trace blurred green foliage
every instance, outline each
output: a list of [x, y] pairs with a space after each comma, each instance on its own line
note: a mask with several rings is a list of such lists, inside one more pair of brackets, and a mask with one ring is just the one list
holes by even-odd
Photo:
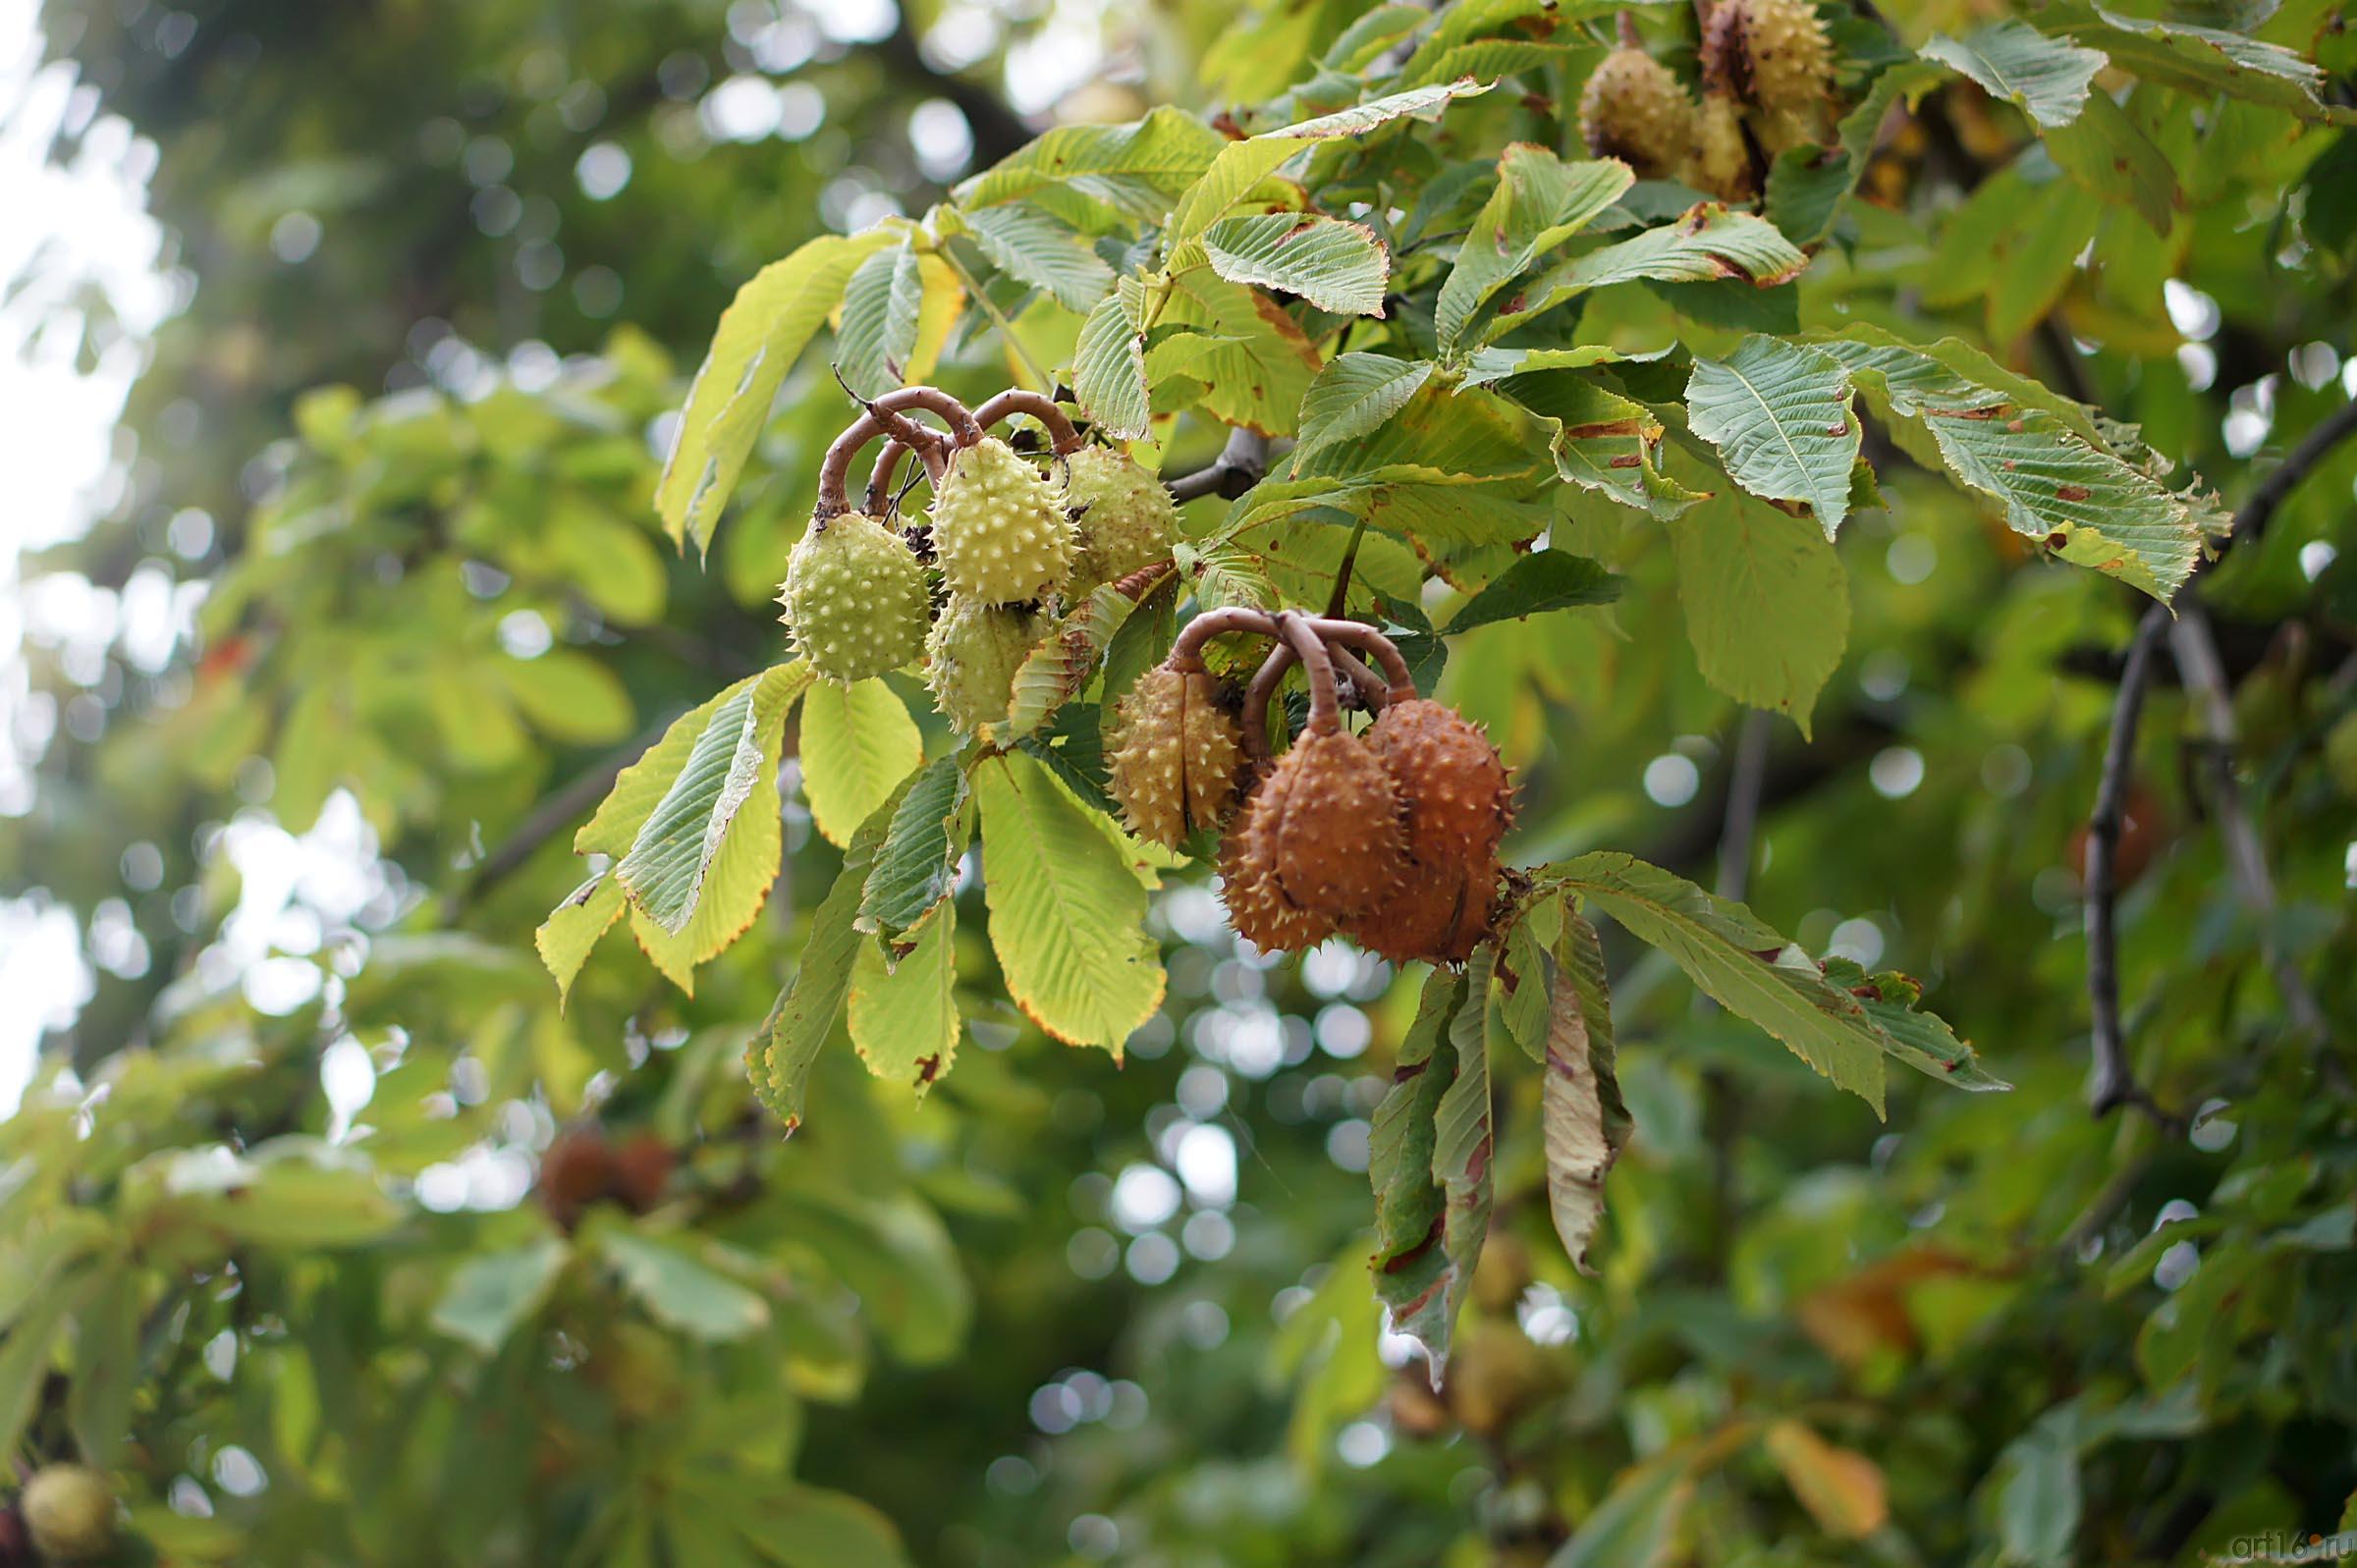
[[[1690, 527], [1554, 485], [1552, 542], [1611, 568], [1620, 598], [1451, 636], [1440, 693], [1488, 725], [1522, 783], [1521, 864], [1619, 847], [1730, 888], [1807, 949], [1910, 973], [2013, 1092], [1966, 1096], [1894, 1074], [1885, 1122], [1608, 929], [1621, 1086], [1636, 1125], [1584, 1278], [1549, 1228], [1536, 1071], [1499, 1072], [1494, 1227], [1442, 1395], [1384, 1327], [1366, 1276], [1369, 1136], [1417, 990], [1340, 945], [1280, 964], [1237, 947], [1200, 872], [1168, 875], [1152, 909], [1171, 990], [1121, 1064], [1047, 1041], [1005, 998], [970, 886], [957, 937], [964, 1046], [921, 1102], [830, 1050], [791, 1143], [755, 1108], [740, 1061], [840, 866], [786, 771], [783, 870], [750, 930], [679, 989], [615, 938], [558, 1002], [528, 934], [580, 878], [569, 841], [620, 768], [677, 716], [783, 656], [769, 602], [845, 403], [813, 352], [788, 380], [707, 561], [672, 551], [654, 503], [670, 416], [734, 287], [815, 233], [916, 212], [1018, 144], [1059, 37], [1148, 61], [1146, 87], [1073, 86], [1075, 119], [1283, 100], [1252, 131], [1354, 101], [1363, 82], [1313, 70], [1364, 6], [877, 11], [709, 4], [235, 4], [51, 8], [52, 40], [161, 151], [152, 199], [196, 283], [135, 398], [126, 495], [84, 537], [26, 567], [120, 593], [101, 660], [25, 649], [51, 713], [29, 812], [0, 822], [0, 891], [73, 908], [100, 980], [0, 1138], [0, 1435], [26, 1467], [79, 1458], [105, 1469], [129, 1512], [123, 1561], [688, 1564], [2165, 1562], [2334, 1531], [2357, 1488], [2357, 1206], [2346, 1049], [2357, 1010], [2348, 893], [2357, 822], [2357, 443], [2341, 446], [2200, 587], [2233, 684], [2233, 763], [2276, 893], [2254, 909], [2224, 858], [2202, 718], [2164, 659], [2134, 758], [2141, 864], [2121, 899], [2123, 995], [2137, 1077], [2183, 1124], [2090, 1114], [2078, 856], [2137, 597], [2043, 555], [1868, 429], [1884, 501], [1841, 526], [1838, 658], [1809, 731], [1737, 708], [1690, 645]], [[1883, 326], [1912, 343], [1952, 335], [2104, 411], [2237, 503], [2301, 435], [2349, 402], [2352, 133], [2212, 92], [2098, 79], [2174, 176], [2163, 235], [2135, 191], [2075, 185], [2023, 113], [1947, 75], [1885, 132], [1778, 325], [1641, 282], [1591, 294], [1564, 338], [1727, 356], [1746, 332]], [[1388, 144], [1418, 183], [1515, 138], [1578, 154], [1570, 107], [1604, 41], [1603, 11], [1564, 6], [1561, 54], [1474, 67], [1509, 84]], [[2346, 105], [2356, 53], [2328, 5], [2191, 8], [2318, 62], [2325, 102]], [[1836, 30], [1853, 63], [1974, 29], [1987, 8], [1932, 3]], [[201, 591], [167, 662], [139, 658], [122, 619], [142, 580]], [[1361, 585], [1445, 623], [1458, 597], [1371, 532]], [[1025, 373], [978, 307], [937, 373], [971, 398]], [[1764, 747], [1749, 876], [1715, 866], [1741, 756]], [[1345, 530], [1294, 560], [1270, 536], [1258, 567], [1295, 602], [1328, 581]], [[1039, 354], [1068, 354], [1074, 322], [987, 278]], [[1154, 431], [1176, 473], [1220, 448], [1203, 410]], [[960, 103], [971, 154], [930, 163], [918, 114]], [[1532, 9], [1456, 0], [1440, 25], [1501, 31]], [[1646, 7], [1655, 47], [1689, 67], [1691, 18]], [[2284, 961], [2328, 1019], [2321, 1041], [2286, 1019]]]

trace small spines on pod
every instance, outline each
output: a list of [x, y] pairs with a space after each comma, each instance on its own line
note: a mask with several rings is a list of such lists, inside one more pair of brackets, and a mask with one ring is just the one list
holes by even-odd
[[1484, 732], [1446, 704], [1423, 698], [1412, 698], [1388, 704], [1367, 734], [1368, 749], [1386, 767], [1398, 789], [1409, 852], [1420, 857], [1442, 849], [1462, 860], [1493, 853], [1512, 820], [1512, 791], [1507, 770]]
[[1336, 919], [1357, 914], [1375, 905], [1396, 889], [1405, 869], [1405, 842], [1398, 792], [1389, 772], [1360, 737], [1340, 730], [1320, 733], [1313, 726], [1278, 760], [1271, 780], [1285, 780], [1284, 808], [1271, 822], [1277, 877], [1287, 896], [1296, 905]]
[[953, 593], [926, 640], [927, 683], [938, 709], [959, 732], [970, 734], [1009, 716], [1013, 681], [1025, 659], [1050, 628], [1049, 617], [1032, 606], [1003, 607], [986, 604]]
[[1725, 95], [1758, 110], [1753, 130], [1770, 154], [1808, 142], [1824, 140], [1832, 100], [1835, 53], [1823, 23], [1808, 0], [1720, 0], [1705, 27], [1700, 58], [1706, 92]]
[[1641, 178], [1665, 178], [1676, 172], [1694, 142], [1696, 110], [1690, 94], [1673, 74], [1639, 47], [1625, 41], [1606, 55], [1589, 76], [1580, 100], [1579, 117], [1583, 137], [1593, 156], [1621, 158]]
[[930, 509], [931, 540], [951, 591], [986, 604], [1009, 605], [1035, 602], [1065, 587], [1073, 562], [1073, 529], [1058, 487], [999, 438], [987, 436], [974, 445], [955, 450]]
[[1162, 482], [1120, 451], [1090, 445], [1069, 455], [1064, 495], [1076, 531], [1075, 553], [1067, 594], [1076, 598], [1103, 583], [1112, 582], [1168, 557], [1178, 524], [1176, 508]]
[[1493, 855], [1467, 863], [1446, 856], [1427, 862], [1412, 860], [1398, 891], [1372, 909], [1343, 923], [1343, 932], [1363, 948], [1396, 963], [1420, 960], [1441, 963], [1462, 963], [1491, 929], [1491, 909], [1495, 899], [1500, 867]]
[[1396, 892], [1343, 925], [1346, 933], [1361, 946], [1393, 961], [1462, 962], [1489, 931], [1500, 872], [1496, 850], [1512, 818], [1511, 783], [1494, 747], [1476, 727], [1443, 704], [1418, 698], [1390, 703], [1369, 732], [1369, 750], [1381, 760], [1397, 786], [1406, 840], [1406, 868]]
[[1207, 672], [1161, 665], [1143, 675], [1120, 702], [1108, 762], [1113, 792], [1132, 833], [1175, 849], [1194, 831], [1222, 826], [1233, 805], [1242, 758], [1238, 723]]
[[813, 522], [792, 554], [779, 600], [796, 647], [819, 674], [846, 684], [878, 676], [914, 661], [922, 653], [930, 611], [924, 571], [900, 535], [863, 514], [845, 513]]
[[1294, 780], [1272, 771], [1257, 784], [1223, 841], [1220, 859], [1221, 895], [1234, 932], [1264, 951], [1299, 951], [1315, 946], [1333, 933], [1333, 923], [1326, 916], [1298, 905], [1288, 896], [1279, 879], [1277, 861], [1278, 826], [1285, 816]]

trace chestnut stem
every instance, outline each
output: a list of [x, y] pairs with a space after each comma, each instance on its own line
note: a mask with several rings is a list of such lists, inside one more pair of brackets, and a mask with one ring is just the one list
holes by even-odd
[[1186, 673], [1204, 670], [1200, 650], [1210, 638], [1224, 633], [1242, 631], [1273, 638], [1282, 637], [1278, 617], [1244, 607], [1233, 606], [1207, 612], [1196, 617], [1178, 635], [1166, 662], [1171, 668]]
[[846, 483], [852, 460], [863, 447], [883, 431], [882, 422], [872, 414], [863, 413], [846, 428], [827, 449], [819, 471], [817, 499], [812, 515], [814, 522], [822, 524], [830, 518], [849, 513], [851, 509], [847, 496]]
[[1056, 456], [1069, 456], [1086, 444], [1069, 419], [1052, 398], [1040, 393], [1021, 389], [1009, 389], [990, 398], [974, 411], [974, 417], [981, 426], [995, 425], [1014, 413], [1025, 413], [1037, 420], [1048, 430]]
[[1324, 639], [1372, 654], [1393, 687], [1386, 695], [1387, 700], [1410, 700], [1418, 695], [1411, 672], [1396, 644], [1376, 628], [1357, 622], [1325, 618], [1312, 618], [1309, 623]]
[[1359, 705], [1371, 713], [1379, 713], [1393, 701], [1409, 700], [1414, 694], [1412, 687], [1403, 696], [1398, 688], [1334, 640], [1328, 640], [1328, 651], [1340, 676], [1356, 690]]
[[1310, 677], [1310, 707], [1304, 732], [1322, 736], [1341, 732], [1339, 702], [1333, 663], [1325, 644], [1308, 619], [1290, 612], [1280, 612], [1276, 619], [1281, 633], [1296, 650]]
[[1241, 739], [1245, 757], [1257, 769], [1265, 769], [1270, 760], [1267, 725], [1268, 708], [1280, 683], [1298, 657], [1289, 642], [1280, 641], [1264, 661], [1247, 687], [1241, 717]]
[[959, 447], [971, 447], [983, 437], [982, 425], [973, 411], [953, 395], [931, 386], [915, 386], [899, 389], [873, 400], [867, 406], [870, 410], [882, 414], [897, 413], [909, 409], [919, 409], [941, 416], [949, 426], [951, 439]]
[[868, 481], [865, 498], [866, 511], [871, 514], [881, 516], [893, 501], [901, 460], [912, 450], [917, 451], [930, 478], [937, 484], [947, 467], [940, 441], [932, 441], [914, 449], [907, 443], [896, 437], [888, 441], [880, 451]]

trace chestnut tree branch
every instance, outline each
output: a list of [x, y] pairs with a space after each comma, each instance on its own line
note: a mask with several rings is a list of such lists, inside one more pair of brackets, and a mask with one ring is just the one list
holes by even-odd
[[1268, 471], [1268, 438], [1240, 427], [1233, 431], [1219, 458], [1202, 469], [1165, 482], [1175, 502], [1181, 504], [1215, 494], [1231, 500], [1240, 497], [1263, 479]]

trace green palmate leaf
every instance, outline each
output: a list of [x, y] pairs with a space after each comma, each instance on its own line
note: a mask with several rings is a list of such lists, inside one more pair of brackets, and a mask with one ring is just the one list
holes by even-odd
[[860, 930], [896, 941], [918, 924], [951, 892], [971, 833], [968, 784], [958, 757], [938, 758], [917, 775], [894, 811], [862, 893], [856, 923]]
[[1846, 958], [1829, 957], [1819, 965], [1830, 983], [1851, 992], [1886, 1037], [1886, 1052], [1896, 1059], [1944, 1083], [1972, 1092], [2002, 1092], [2012, 1086], [1987, 1071], [1968, 1043], [1958, 1040], [1945, 1019], [1919, 1009], [1921, 984], [1896, 971], [1872, 974]]
[[1344, 75], [1359, 72], [1430, 19], [1430, 13], [1420, 6], [1395, 4], [1378, 6], [1354, 20], [1327, 48], [1319, 63], [1328, 70]]
[[765, 1493], [759, 1505], [765, 1520], [753, 1539], [766, 1559], [788, 1568], [905, 1568], [908, 1561], [898, 1531], [889, 1518], [869, 1504], [842, 1492], [790, 1484]]
[[779, 872], [783, 844], [782, 814], [766, 799], [757, 809], [738, 811], [708, 865], [701, 894], [686, 925], [677, 933], [667, 931], [642, 909], [625, 901], [631, 936], [656, 968], [684, 992], [692, 995], [695, 968], [731, 946], [756, 918]]
[[2158, 145], [2108, 93], [2092, 93], [2084, 110], [2068, 128], [2048, 134], [2045, 144], [2054, 158], [2080, 186], [2109, 199], [2132, 206], [2156, 233], [2165, 239], [2172, 226], [2181, 195], [2173, 167]]
[[1768, 1031], [1835, 1084], [1854, 1092], [1883, 1113], [1885, 1076], [1883, 1036], [1858, 1000], [1831, 982], [1798, 949], [1741, 905], [1719, 897], [1672, 874], [1622, 853], [1598, 851], [1548, 867], [1543, 875], [1561, 882], [1620, 923], [1630, 934], [1665, 952], [1722, 1006]]
[[1624, 582], [1592, 559], [1551, 549], [1523, 554], [1457, 610], [1446, 629], [1451, 636], [1490, 623], [1564, 609], [1609, 604], [1620, 598]]
[[1778, 228], [1760, 217], [1708, 202], [1697, 205], [1678, 221], [1600, 248], [1552, 269], [1522, 291], [1521, 307], [1498, 313], [1483, 336], [1491, 342], [1515, 325], [1592, 290], [1629, 281], [1698, 282], [1734, 278], [1764, 289], [1792, 280], [1807, 266], [1807, 259]]
[[1566, 920], [1555, 952], [1559, 979], [1551, 991], [1542, 1103], [1543, 1138], [1550, 1216], [1568, 1256], [1582, 1272], [1591, 1272], [1587, 1261], [1589, 1247], [1604, 1211], [1604, 1181], [1626, 1142], [1632, 1124], [1617, 1081], [1615, 1040], [1604, 958], [1595, 930], [1584, 918], [1574, 915]]
[[620, 738], [630, 730], [635, 714], [628, 691], [614, 672], [593, 658], [567, 650], [551, 650], [529, 660], [503, 658], [492, 664], [509, 697], [536, 730], [554, 740], [576, 744], [600, 744]]
[[814, 684], [805, 703], [800, 730], [799, 759], [804, 793], [819, 833], [838, 845], [847, 844], [875, 810], [922, 761], [923, 736], [900, 696], [880, 677], [847, 686], [831, 681]]
[[1672, 1561], [1678, 1545], [1681, 1521], [1695, 1494], [1693, 1472], [1681, 1456], [1671, 1453], [1623, 1472], [1605, 1498], [1581, 1523], [1569, 1541], [1550, 1560], [1547, 1568], [1653, 1568]]
[[1035, 206], [1014, 204], [982, 208], [964, 215], [965, 227], [994, 265], [1008, 275], [1043, 291], [1069, 310], [1089, 311], [1114, 287], [1115, 273], [1089, 246], [1084, 237], [1055, 216]]
[[1812, 341], [1849, 368], [1853, 380], [1894, 422], [1893, 433], [1914, 457], [1945, 468], [1966, 487], [1998, 502], [2008, 525], [2058, 550], [2064, 559], [2111, 574], [2165, 600], [2185, 580], [2200, 553], [2200, 528], [2193, 497], [2170, 492], [2104, 445], [2084, 409], [2009, 375], [1980, 352], [1950, 339], [1926, 348], [1905, 344], [1876, 329], [1860, 327], [1839, 338], [1821, 335]]
[[519, 1325], [538, 1311], [573, 1253], [565, 1240], [551, 1236], [510, 1250], [473, 1256], [457, 1270], [430, 1315], [430, 1325], [439, 1331], [469, 1344], [486, 1355], [496, 1355]]
[[1545, 372], [1514, 377], [1501, 384], [1500, 390], [1556, 426], [1550, 447], [1559, 475], [1569, 482], [1659, 518], [1674, 518], [1703, 498], [1667, 476], [1658, 465], [1666, 427], [1648, 408], [1571, 372]]
[[1454, 348], [1477, 312], [1499, 289], [1533, 265], [1539, 257], [1582, 230], [1626, 190], [1635, 178], [1626, 165], [1615, 159], [1566, 163], [1542, 147], [1517, 143], [1508, 147], [1499, 162], [1497, 188], [1473, 223], [1438, 297], [1434, 326], [1444, 350]]
[[1172, 210], [1166, 237], [1166, 254], [1175, 254], [1178, 244], [1203, 233], [1257, 185], [1295, 154], [1327, 138], [1357, 135], [1400, 117], [1430, 113], [1446, 106], [1453, 98], [1487, 91], [1487, 87], [1468, 79], [1418, 87], [1299, 123], [1241, 141], [1227, 143]]
[[1179, 374], [1202, 382], [1201, 406], [1222, 420], [1273, 436], [1293, 434], [1301, 402], [1321, 365], [1319, 354], [1290, 315], [1274, 300], [1245, 285], [1229, 282], [1206, 268], [1196, 268], [1174, 277], [1164, 303], [1161, 324], [1180, 330], [1159, 341], [1147, 356], [1147, 369], [1156, 383]]
[[1076, 400], [1098, 425], [1115, 438], [1131, 439], [1145, 435], [1152, 414], [1140, 321], [1142, 295], [1135, 279], [1124, 278], [1116, 290], [1092, 307], [1082, 325], [1073, 351], [1072, 381]]
[[1979, 29], [1963, 41], [1938, 34], [1922, 47], [1921, 53], [1961, 73], [1994, 96], [2021, 108], [2044, 128], [2055, 129], [2068, 125], [2080, 114], [2095, 76], [2108, 64], [2105, 53], [2043, 34], [2026, 23], [2009, 18]]
[[916, 340], [925, 287], [916, 250], [907, 242], [874, 253], [861, 262], [846, 286], [836, 339], [836, 369], [855, 394], [871, 398], [901, 385]]
[[1579, 45], [1527, 39], [1493, 38], [1473, 41], [1450, 47], [1426, 59], [1420, 58], [1400, 75], [1403, 85], [1467, 77], [1493, 84], [1501, 78], [1520, 73], [1538, 74], [1578, 59]]
[[14, 1453], [38, 1405], [41, 1389], [51, 1370], [52, 1357], [66, 1326], [105, 1279], [105, 1271], [90, 1269], [69, 1274], [18, 1316], [6, 1335], [0, 1338], [0, 1451]]
[[1116, 216], [1158, 222], [1169, 207], [1169, 198], [1199, 177], [1230, 142], [1191, 115], [1173, 108], [1158, 108], [1139, 121], [1124, 125], [1064, 127], [1051, 131], [1000, 163], [955, 188], [954, 198], [964, 212], [1028, 197], [1044, 206], [1071, 208], [1063, 215]]
[[146, 1372], [141, 1355], [143, 1296], [136, 1271], [128, 1266], [107, 1267], [75, 1327], [73, 1372], [67, 1399], [68, 1426], [83, 1460], [102, 1469], [118, 1463], [130, 1435], [134, 1396]]
[[1365, 226], [1337, 219], [1285, 212], [1223, 219], [1209, 226], [1201, 240], [1211, 267], [1229, 281], [1294, 293], [1321, 309], [1347, 314], [1381, 316], [1390, 257], [1380, 241]]
[[950, 1068], [962, 1027], [954, 997], [956, 977], [956, 902], [945, 898], [900, 941], [861, 941], [851, 973], [848, 1002], [849, 1031], [855, 1048], [874, 1075], [892, 1082], [912, 1085], [920, 1095]]
[[634, 906], [670, 935], [683, 933], [697, 910], [710, 869], [740, 811], [759, 785], [775, 777], [786, 715], [814, 679], [810, 668], [799, 660], [740, 684], [725, 695], [693, 741], [671, 784], [644, 822], [616, 870], [616, 877]]
[[1669, 348], [1647, 352], [1629, 353], [1602, 345], [1585, 345], [1569, 349], [1507, 349], [1492, 347], [1477, 349], [1464, 362], [1458, 374], [1459, 386], [1470, 388], [1493, 384], [1517, 375], [1562, 370], [1581, 370], [1609, 364], [1649, 362], [1667, 357], [1672, 351]]
[[2328, 78], [2322, 68], [2285, 48], [2222, 29], [2134, 17], [2101, 7], [2073, 4], [2056, 6], [2041, 14], [2041, 25], [2108, 54], [2112, 63], [2144, 79], [2200, 96], [2221, 93], [2315, 120], [2351, 124], [2349, 111], [2329, 106], [2322, 95]]
[[1765, 215], [1796, 245], [1807, 247], [1821, 243], [1831, 234], [1842, 198], [1854, 188], [1856, 172], [1847, 154], [1839, 150], [1805, 145], [1786, 149], [1776, 156], [1767, 179], [1764, 206]]
[[1687, 389], [1689, 418], [1693, 431], [1716, 446], [1730, 477], [1757, 497], [1808, 504], [1830, 541], [1846, 514], [1852, 469], [1860, 454], [1862, 430], [1851, 409], [1851, 389], [1843, 365], [1822, 351], [1755, 334], [1746, 338], [1727, 360], [1697, 358]]
[[1324, 445], [1356, 438], [1375, 430], [1404, 407], [1435, 368], [1430, 361], [1400, 359], [1378, 353], [1344, 352], [1328, 361], [1305, 394], [1299, 414], [1300, 432], [1295, 459]]
[[602, 871], [575, 890], [535, 932], [535, 947], [558, 988], [561, 1008], [573, 983], [592, 948], [624, 912], [624, 892], [619, 880]]
[[1143, 930], [1148, 889], [1113, 841], [1038, 761], [1019, 752], [984, 758], [975, 767], [972, 781], [981, 818], [990, 935], [1012, 999], [1047, 1033], [1069, 1044], [1098, 1046], [1119, 1054], [1128, 1036], [1160, 1005], [1166, 983], [1155, 941]]
[[894, 241], [894, 231], [881, 228], [853, 237], [828, 236], [809, 242], [748, 281], [722, 317], [709, 351], [692, 384], [656, 493], [657, 506], [674, 540], [706, 547], [721, 511], [735, 487], [777, 392], [802, 349], [836, 307], [852, 273], [867, 256]]
[[1450, 1338], [1483, 1249], [1493, 1204], [1494, 1106], [1492, 1087], [1492, 1053], [1512, 1044], [1489, 1000], [1496, 964], [1496, 948], [1484, 946], [1468, 965], [1466, 1000], [1449, 1022], [1449, 1040], [1454, 1055], [1454, 1075], [1434, 1110], [1434, 1170], [1446, 1197], [1441, 1243], [1447, 1266], [1433, 1309], [1421, 1328], [1409, 1329], [1422, 1341], [1437, 1378], [1446, 1366]]
[[1377, 1296], [1387, 1310], [1393, 1330], [1413, 1335], [1428, 1346], [1447, 1344], [1448, 1330], [1441, 1319], [1453, 1267], [1444, 1245], [1446, 1194], [1435, 1173], [1436, 1112], [1455, 1074], [1455, 1053], [1449, 1040], [1452, 1021], [1465, 1007], [1466, 986], [1462, 976], [1438, 968], [1426, 978], [1415, 1018], [1400, 1043], [1390, 1088], [1372, 1117], [1368, 1173], [1374, 1190], [1376, 1242], [1372, 1263]]
[[747, 1071], [757, 1097], [781, 1119], [789, 1136], [798, 1127], [803, 1116], [810, 1069], [842, 1014], [860, 935], [854, 924], [869, 877], [895, 813], [880, 809], [863, 825], [847, 852], [838, 878], [815, 914], [795, 974], [746, 1049]]
[[1732, 491], [1711, 501], [1675, 522], [1672, 529], [1680, 601], [1700, 671], [1713, 685], [1741, 703], [1789, 715], [1805, 735], [1809, 734], [1814, 701], [1837, 666], [1846, 645], [1849, 612], [1846, 575], [1832, 546], [1813, 526]]
[[[1547, 526], [1553, 515], [1543, 465], [1531, 457], [1543, 432], [1526, 409], [1487, 390], [1457, 391], [1436, 380], [1428, 381], [1396, 415], [1363, 437], [1332, 442], [1294, 458], [1295, 478], [1271, 491], [1268, 506], [1256, 505], [1257, 491], [1231, 514], [1228, 532], [1316, 504], [1330, 506], [1422, 539], [1483, 543], [1513, 543], [1530, 538]], [[1314, 499], [1319, 485], [1331, 486], [1337, 499]]]
[[686, 1241], [645, 1234], [619, 1222], [598, 1227], [594, 1237], [599, 1251], [630, 1292], [657, 1323], [698, 1339], [717, 1342], [741, 1338], [768, 1325], [771, 1311], [763, 1297], [695, 1257]]

